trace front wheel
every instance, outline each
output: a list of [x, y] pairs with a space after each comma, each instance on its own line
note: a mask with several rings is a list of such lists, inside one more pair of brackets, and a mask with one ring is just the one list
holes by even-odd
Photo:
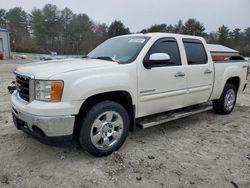
[[121, 147], [125, 140], [128, 134], [129, 128], [129, 119], [128, 114], [124, 107], [117, 103], [112, 101], [105, 101], [98, 103], [88, 110], [82, 118], [81, 123], [79, 138], [79, 143], [81, 147], [91, 154], [95, 156], [104, 156], [108, 155], [117, 150]]
[[216, 113], [221, 114], [228, 114], [232, 112], [235, 106], [237, 97], [237, 91], [236, 87], [232, 84], [228, 83], [229, 84], [226, 84], [222, 94], [220, 98], [220, 99], [213, 101], [213, 108]]

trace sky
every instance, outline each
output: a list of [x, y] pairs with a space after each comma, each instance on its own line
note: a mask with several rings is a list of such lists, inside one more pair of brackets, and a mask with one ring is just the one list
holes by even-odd
[[207, 32], [215, 31], [223, 24], [227, 26], [231, 29], [237, 28], [244, 29], [250, 26], [250, 0], [149, 0], [74, 0], [0, 0], [0, 8], [9, 9], [15, 7], [22, 7], [25, 11], [30, 12], [34, 7], [41, 8], [48, 3], [56, 5], [61, 9], [67, 7], [76, 13], [85, 13], [94, 21], [98, 23], [105, 23], [108, 25], [115, 20], [120, 20], [124, 23], [126, 27], [129, 27], [131, 32], [137, 32], [154, 24], [176, 24], [180, 18], [184, 22], [189, 18], [194, 18], [204, 24]]

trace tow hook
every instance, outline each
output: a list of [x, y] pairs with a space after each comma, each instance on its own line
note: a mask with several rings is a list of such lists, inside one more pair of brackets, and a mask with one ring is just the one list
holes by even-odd
[[15, 81], [11, 81], [13, 82], [8, 86], [8, 90], [11, 95], [16, 89], [16, 86]]

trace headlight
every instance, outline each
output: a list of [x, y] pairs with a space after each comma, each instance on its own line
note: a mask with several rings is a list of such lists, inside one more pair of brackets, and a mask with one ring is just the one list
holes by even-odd
[[45, 101], [50, 102], [60, 102], [61, 100], [63, 89], [63, 81], [55, 81], [39, 80], [35, 80], [35, 100]]

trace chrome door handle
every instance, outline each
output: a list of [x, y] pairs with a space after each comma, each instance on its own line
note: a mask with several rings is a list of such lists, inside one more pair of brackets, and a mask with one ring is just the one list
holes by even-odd
[[184, 77], [185, 75], [185, 73], [181, 72], [177, 72], [175, 75], [175, 77]]
[[207, 68], [204, 72], [204, 74], [211, 74], [212, 72], [212, 70], [208, 69]]

